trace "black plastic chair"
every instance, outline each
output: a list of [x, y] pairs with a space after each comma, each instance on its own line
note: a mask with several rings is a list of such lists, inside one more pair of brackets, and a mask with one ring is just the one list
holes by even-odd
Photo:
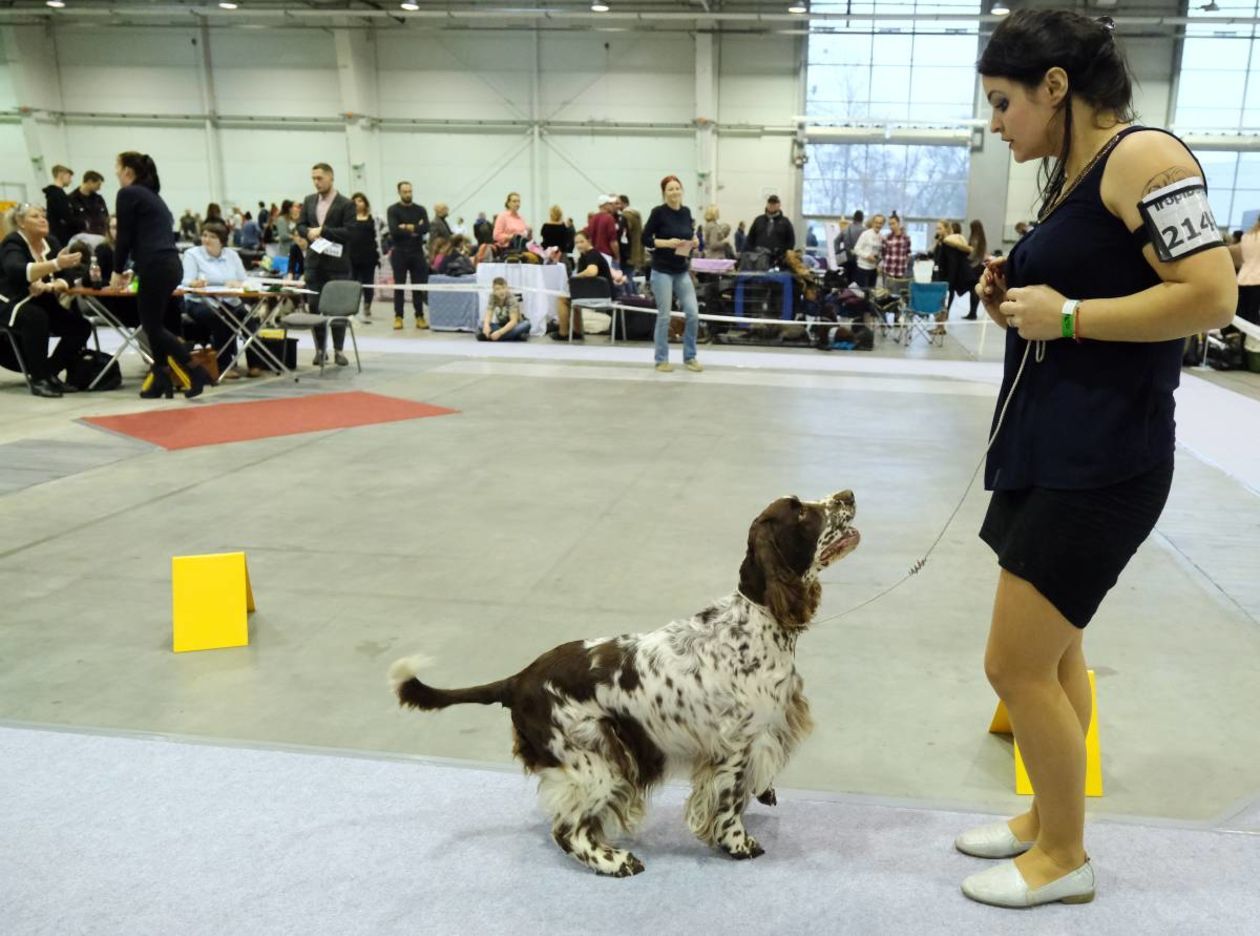
[[[295, 312], [281, 317], [280, 322], [285, 328], [312, 329], [318, 326], [330, 326], [336, 322], [344, 322], [350, 334], [358, 372], [362, 371], [353, 324], [361, 302], [362, 288], [356, 280], [332, 280], [324, 284], [320, 294], [319, 313]], [[321, 348], [320, 363], [320, 374], [323, 375], [328, 354], [327, 349]]]
[[573, 276], [569, 280], [569, 288], [571, 304], [569, 320], [569, 330], [568, 339], [572, 339], [576, 311], [579, 307], [583, 308], [611, 312], [611, 321], [612, 335], [616, 334], [616, 315], [620, 310], [613, 307], [611, 296], [611, 286], [604, 276], [582, 277]]

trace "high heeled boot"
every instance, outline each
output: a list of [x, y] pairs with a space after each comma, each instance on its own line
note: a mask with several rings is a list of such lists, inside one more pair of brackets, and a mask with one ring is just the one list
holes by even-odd
[[149, 399], [164, 398], [169, 399], [173, 398], [173, 387], [168, 376], [155, 362], [151, 367], [144, 380], [139, 394], [140, 398]]
[[183, 366], [172, 357], [168, 356], [167, 361], [173, 376], [180, 384], [186, 398], [191, 399], [201, 394], [206, 384], [211, 383], [210, 374], [200, 365]]

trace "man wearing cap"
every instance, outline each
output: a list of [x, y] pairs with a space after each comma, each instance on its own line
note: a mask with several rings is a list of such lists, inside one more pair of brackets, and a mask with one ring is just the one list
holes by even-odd
[[586, 233], [594, 249], [603, 254], [610, 257], [619, 264], [620, 260], [617, 221], [615, 216], [618, 206], [617, 195], [601, 195], [599, 211], [591, 216]]
[[778, 195], [771, 195], [767, 200], [765, 213], [754, 220], [748, 233], [744, 250], [763, 248], [769, 251], [773, 260], [777, 262], [782, 259], [785, 252], [795, 248], [795, 234], [791, 222], [782, 213]]

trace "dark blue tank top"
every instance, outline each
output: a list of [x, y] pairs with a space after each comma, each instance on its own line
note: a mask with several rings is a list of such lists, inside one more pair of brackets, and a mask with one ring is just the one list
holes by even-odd
[[[1038, 362], [1034, 345], [986, 464], [985, 487], [990, 490], [1099, 488], [1137, 476], [1171, 458], [1175, 445], [1174, 392], [1179, 383], [1183, 343], [1180, 339], [1153, 343], [1058, 340], [1044, 343], [1044, 359]], [[1122, 297], [1148, 289], [1161, 282], [1123, 221], [1111, 214], [1101, 200], [1100, 185], [1109, 155], [1097, 163], [1055, 211], [1013, 247], [1006, 268], [1008, 287], [1047, 285], [1069, 298], [1083, 300]], [[991, 433], [1029, 343], [1012, 328], [1007, 331], [1003, 380]], [[1122, 131], [1121, 136], [1151, 128], [1134, 126]], [[1088, 304], [1082, 312], [1088, 328]]]

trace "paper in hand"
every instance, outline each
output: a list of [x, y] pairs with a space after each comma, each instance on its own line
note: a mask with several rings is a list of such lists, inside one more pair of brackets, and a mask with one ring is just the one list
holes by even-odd
[[677, 246], [674, 251], [677, 255], [685, 257], [689, 256], [692, 250], [692, 244], [689, 238]]

